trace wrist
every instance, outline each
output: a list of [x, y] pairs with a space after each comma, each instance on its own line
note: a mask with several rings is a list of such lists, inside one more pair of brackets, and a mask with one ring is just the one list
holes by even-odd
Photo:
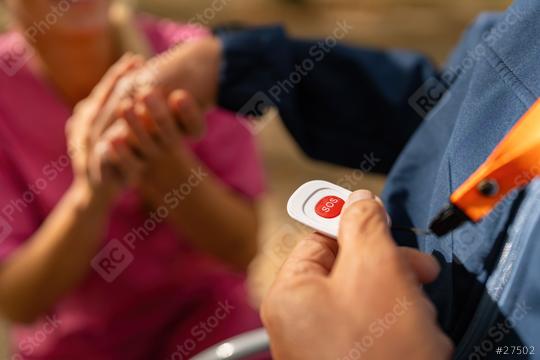
[[201, 166], [201, 162], [192, 152], [187, 149], [182, 149], [174, 154], [174, 164], [177, 164], [173, 169], [174, 175], [174, 179], [176, 184], [187, 182], [189, 178], [194, 171]]
[[218, 93], [218, 86], [219, 76], [222, 60], [222, 43], [220, 39], [216, 37], [206, 37], [193, 42], [189, 42], [179, 47], [166, 57], [158, 57], [152, 69], [153, 83], [155, 85], [161, 86], [168, 92], [178, 89], [184, 89], [194, 96], [201, 105], [206, 108], [210, 107], [216, 104]]
[[68, 191], [70, 201], [76, 211], [82, 211], [95, 210], [99, 213], [106, 213], [111, 206], [114, 200], [114, 196], [112, 191], [105, 189], [101, 189], [94, 186], [87, 181], [79, 180], [75, 180]]
[[168, 192], [177, 187], [181, 184], [187, 182], [194, 169], [201, 165], [197, 158], [187, 149], [180, 149], [172, 153], [171, 153], [166, 162], [168, 165], [164, 167], [160, 165], [156, 167], [149, 167], [145, 183], [155, 192], [161, 194]]
[[[205, 42], [205, 52], [202, 57], [208, 62], [206, 67], [207, 69], [208, 83], [201, 88], [201, 103], [207, 107], [217, 105], [217, 101], [219, 94], [219, 86], [220, 76], [223, 60], [223, 45], [221, 39], [213, 36], [206, 39]], [[197, 78], [203, 78], [202, 75]]]

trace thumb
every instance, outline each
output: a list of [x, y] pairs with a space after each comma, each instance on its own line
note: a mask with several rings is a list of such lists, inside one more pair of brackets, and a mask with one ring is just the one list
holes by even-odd
[[197, 102], [190, 93], [184, 90], [175, 90], [169, 95], [168, 102], [170, 107], [173, 111], [177, 118], [178, 123], [181, 124], [182, 129], [185, 131], [185, 135], [193, 137], [201, 137], [204, 132], [205, 122], [204, 113], [201, 106]]
[[338, 258], [335, 266], [336, 272], [343, 271], [349, 274], [362, 272], [362, 267], [364, 271], [369, 264], [379, 264], [382, 259], [395, 259], [400, 256], [399, 250], [390, 233], [389, 228], [387, 214], [383, 206], [369, 191], [361, 190], [351, 194], [342, 215], [339, 229], [338, 240], [340, 250]]
[[356, 252], [362, 248], [378, 247], [382, 245], [395, 247], [396, 246], [390, 234], [387, 214], [381, 202], [370, 192], [366, 190], [360, 190], [352, 193], [347, 201], [342, 215], [339, 229], [338, 240], [340, 247], [344, 251], [352, 250]]

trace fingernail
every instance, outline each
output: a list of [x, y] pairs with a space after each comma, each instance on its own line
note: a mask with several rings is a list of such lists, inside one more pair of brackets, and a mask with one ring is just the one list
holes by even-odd
[[152, 87], [151, 87], [147, 85], [144, 85], [140, 88], [139, 89], [137, 95], [139, 99], [143, 101], [149, 97], [151, 96], [152, 92]]
[[182, 102], [181, 97], [182, 99], [182, 94], [181, 90], [176, 90], [172, 92], [169, 97], [169, 103], [174, 109], [178, 110], [181, 108]]
[[181, 98], [183, 93], [182, 90], [177, 89], [173, 91], [172, 91], [170, 95], [171, 97], [176, 98]]
[[349, 197], [345, 205], [345, 207], [349, 206], [357, 202], [362, 201], [375, 199], [372, 193], [368, 190], [359, 190], [354, 192], [349, 196]]
[[[383, 207], [385, 207], [383, 202], [382, 199], [381, 200], [379, 196], [374, 196], [375, 200]], [[387, 215], [387, 222], [389, 226], [392, 226], [392, 221], [390, 216], [387, 212], [386, 217]]]

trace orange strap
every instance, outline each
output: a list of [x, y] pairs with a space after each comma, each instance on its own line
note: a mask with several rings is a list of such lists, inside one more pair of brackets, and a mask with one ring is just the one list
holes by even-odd
[[516, 124], [505, 138], [501, 141], [488, 158], [465, 183], [460, 186], [451, 196], [450, 201], [465, 213], [472, 221], [477, 222], [489, 214], [502, 199], [513, 190], [526, 185], [540, 174], [540, 98]]

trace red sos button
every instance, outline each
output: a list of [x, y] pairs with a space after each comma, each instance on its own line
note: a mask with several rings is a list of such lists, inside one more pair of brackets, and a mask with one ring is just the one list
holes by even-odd
[[346, 201], [336, 196], [326, 196], [319, 201], [316, 206], [315, 209], [316, 214], [324, 218], [328, 218], [329, 219], [334, 218], [339, 216], [344, 205]]

